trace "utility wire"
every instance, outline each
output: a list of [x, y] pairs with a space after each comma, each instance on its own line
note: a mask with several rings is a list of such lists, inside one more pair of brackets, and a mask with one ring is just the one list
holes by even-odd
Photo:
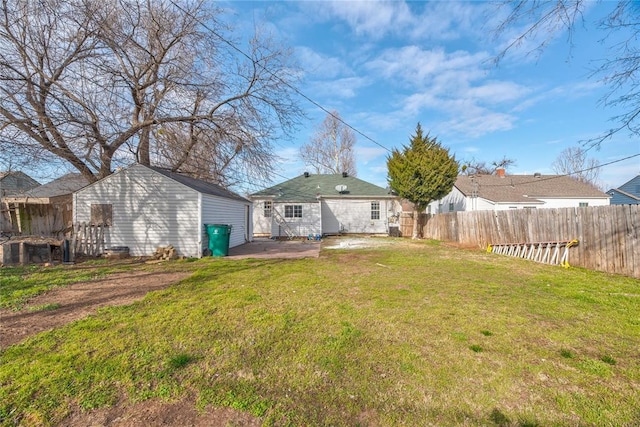
[[486, 184], [482, 186], [486, 187], [511, 187], [519, 185], [526, 185], [532, 183], [550, 180], [557, 179], [562, 177], [571, 176], [583, 172], [585, 172], [627, 160], [640, 156], [640, 152], [632, 155], [619, 159], [588, 168], [564, 174], [556, 175], [549, 176], [544, 178], [537, 178], [530, 181], [511, 184], [494, 184], [496, 185]]
[[389, 152], [393, 151], [375, 140], [359, 130], [345, 121], [340, 117], [335, 115], [321, 104], [305, 94], [297, 88], [288, 82], [282, 79], [270, 70], [258, 63], [248, 54], [214, 30], [207, 24], [180, 6], [173, 0], [171, 1], [173, 5], [184, 13], [188, 15], [193, 19], [198, 22], [207, 30], [218, 38], [223, 42], [246, 58], [253, 62], [260, 67], [272, 77], [278, 80], [283, 84], [287, 86], [300, 96], [335, 119], [366, 139]]
[[[359, 130], [345, 121], [340, 117], [335, 115], [321, 104], [305, 94], [296, 87], [284, 80], [268, 69], [255, 61], [252, 57], [213, 29], [199, 18], [195, 16], [172, 0], [170, 1], [173, 5], [199, 23], [204, 28], [230, 47], [237, 52], [260, 67], [272, 77], [278, 80], [306, 100], [369, 141], [389, 152], [393, 151]], [[566, 176], [570, 176], [579, 173], [599, 168], [633, 158], [640, 156], [640, 152], [639, 153], [606, 163], [593, 167], [561, 175], [556, 175], [528, 182], [515, 184], [513, 185], [523, 185], [531, 183], [555, 179]], [[513, 186], [510, 184], [502, 184], [500, 185], [486, 185], [494, 187]], [[271, 173], [287, 180], [293, 178], [287, 178], [277, 173], [273, 172]]]

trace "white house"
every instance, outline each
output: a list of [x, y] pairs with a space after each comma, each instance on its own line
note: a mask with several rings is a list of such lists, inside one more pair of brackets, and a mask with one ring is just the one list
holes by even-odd
[[105, 235], [105, 248], [127, 246], [131, 255], [138, 256], [152, 255], [157, 247], [172, 245], [180, 256], [201, 257], [208, 244], [205, 224], [224, 224], [232, 226], [229, 247], [234, 247], [249, 241], [251, 237], [251, 202], [244, 198], [219, 186], [164, 169], [136, 164], [117, 172], [74, 193], [73, 202], [73, 223], [107, 224]]
[[254, 202], [253, 219], [254, 235], [274, 237], [287, 236], [330, 235], [344, 233], [359, 233], [374, 234], [387, 233], [389, 223], [397, 222], [397, 214], [400, 209], [397, 197], [385, 189], [346, 174], [315, 174], [305, 173], [297, 177], [253, 194], [249, 197]]
[[427, 213], [441, 213], [459, 211], [519, 209], [528, 208], [559, 208], [609, 205], [610, 196], [594, 187], [565, 175], [506, 175], [501, 171], [496, 175], [480, 175], [458, 176], [453, 189], [448, 195], [437, 201], [432, 202], [427, 208]]

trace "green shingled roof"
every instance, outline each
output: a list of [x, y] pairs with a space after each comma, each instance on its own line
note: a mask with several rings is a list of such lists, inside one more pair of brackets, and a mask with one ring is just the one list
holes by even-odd
[[[273, 197], [273, 200], [279, 202], [312, 202], [317, 201], [318, 197], [326, 198], [331, 197], [381, 198], [396, 197], [383, 188], [351, 176], [344, 176], [341, 174], [310, 174], [307, 176], [304, 174], [297, 177], [263, 190], [252, 194], [251, 198]], [[341, 185], [346, 186], [346, 190], [340, 192], [335, 188]]]

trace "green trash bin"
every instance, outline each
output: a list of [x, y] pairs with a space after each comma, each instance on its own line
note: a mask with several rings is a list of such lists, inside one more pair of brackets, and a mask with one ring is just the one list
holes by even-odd
[[229, 242], [232, 226], [224, 224], [205, 224], [209, 242], [208, 247], [212, 255], [218, 257], [227, 256], [229, 251]]

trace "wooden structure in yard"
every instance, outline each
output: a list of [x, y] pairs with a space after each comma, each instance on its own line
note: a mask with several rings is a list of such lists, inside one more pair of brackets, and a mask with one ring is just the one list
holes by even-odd
[[[640, 205], [613, 205], [590, 207], [549, 209], [528, 209], [520, 210], [456, 212], [432, 215], [423, 215], [422, 237], [453, 242], [463, 245], [484, 248], [491, 244], [506, 242], [550, 242], [578, 240], [580, 244], [571, 250], [571, 265], [640, 278]], [[404, 236], [411, 236], [412, 219], [410, 215], [402, 215], [401, 220], [401, 231]]]
[[61, 239], [70, 236], [72, 224], [72, 193], [88, 184], [88, 180], [80, 175], [72, 173], [65, 175], [46, 184], [39, 186], [20, 194], [15, 194], [3, 197], [2, 209], [6, 230], [0, 230], [8, 232], [13, 235], [26, 235], [52, 237]]
[[74, 224], [71, 245], [74, 256], [82, 255], [87, 256], [97, 256], [103, 254], [105, 251], [105, 224], [98, 224], [96, 225], [84, 223]]

